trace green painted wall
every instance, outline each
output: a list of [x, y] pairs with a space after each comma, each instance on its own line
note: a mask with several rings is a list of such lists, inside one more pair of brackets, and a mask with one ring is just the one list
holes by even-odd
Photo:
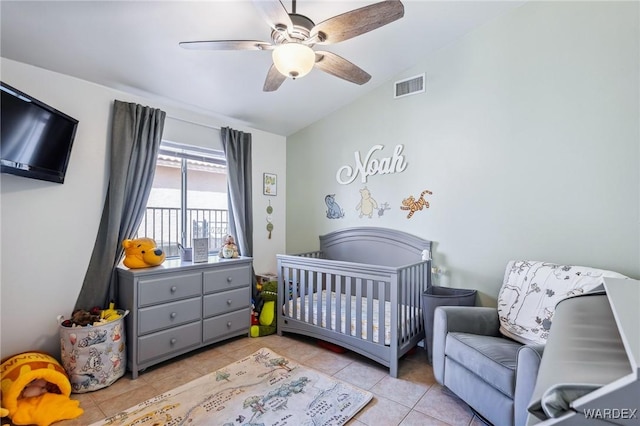
[[[371, 94], [287, 138], [287, 253], [317, 249], [319, 235], [335, 229], [356, 226], [380, 226], [407, 231], [436, 242], [433, 262], [446, 272], [437, 278], [441, 285], [478, 288], [482, 304], [494, 305], [508, 259], [541, 260], [611, 269], [640, 278], [640, 245], [639, 6], [637, 2], [531, 2], [465, 36], [456, 43], [425, 58], [394, 81], [426, 72], [426, 93], [393, 100], [393, 81], [387, 82]], [[384, 145], [384, 150], [373, 155], [379, 158], [391, 155], [396, 144], [402, 144], [407, 166], [403, 173], [370, 176], [364, 185], [360, 180], [341, 186], [334, 177], [341, 166], [354, 164], [354, 151], [364, 155], [376, 144]], [[378, 216], [360, 218], [356, 208], [365, 185], [377, 203], [389, 202], [391, 209]], [[430, 208], [417, 212], [410, 220], [400, 208], [401, 200], [410, 195], [418, 196], [423, 189], [431, 190]], [[324, 196], [332, 193], [346, 213], [342, 219], [327, 219]]]

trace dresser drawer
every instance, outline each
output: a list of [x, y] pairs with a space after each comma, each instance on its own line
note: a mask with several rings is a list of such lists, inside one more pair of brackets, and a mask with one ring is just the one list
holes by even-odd
[[167, 328], [191, 322], [201, 318], [201, 297], [195, 298], [168, 303], [160, 305], [152, 306], [140, 309], [138, 315], [138, 334], [140, 335]]
[[250, 287], [246, 287], [208, 295], [204, 297], [203, 309], [205, 318], [208, 317], [234, 311], [243, 308], [249, 307], [251, 300]]
[[250, 323], [250, 316], [251, 310], [248, 308], [242, 310], [214, 317], [203, 320], [203, 343], [213, 339], [222, 340], [223, 336], [244, 331], [248, 334]]
[[204, 273], [204, 293], [208, 293], [226, 290], [243, 286], [251, 286], [251, 270], [250, 265], [242, 265], [244, 266], [231, 267], [208, 271]]
[[202, 273], [179, 274], [175, 274], [162, 276], [140, 278], [139, 285], [138, 306], [141, 307], [159, 303], [197, 296], [201, 295]]
[[185, 349], [194, 346], [199, 346], [201, 342], [202, 330], [200, 321], [176, 327], [163, 331], [141, 337], [138, 338], [138, 358], [137, 362], [140, 364], [158, 357]]

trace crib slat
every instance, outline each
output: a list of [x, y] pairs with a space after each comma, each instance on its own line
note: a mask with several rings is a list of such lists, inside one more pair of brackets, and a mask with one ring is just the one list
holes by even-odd
[[[300, 268], [295, 268], [293, 271], [293, 287], [291, 290], [293, 294], [294, 299], [292, 300], [297, 300], [295, 296], [300, 294], [299, 291], [301, 282], [304, 278], [304, 271], [301, 271]], [[293, 317], [295, 318], [304, 319], [304, 314], [302, 311], [304, 310], [304, 306], [299, 307], [302, 312], [298, 313], [298, 304], [294, 302], [293, 307]]]
[[325, 287], [325, 304], [326, 308], [325, 317], [325, 328], [330, 329], [333, 327], [331, 326], [332, 320], [332, 297], [333, 297], [331, 284], [332, 280], [333, 274], [325, 274], [324, 278], [325, 278], [324, 289]]
[[349, 276], [345, 278], [345, 333], [351, 336], [352, 334], [352, 299], [353, 277]]
[[314, 313], [314, 298], [315, 294], [314, 289], [314, 276], [312, 271], [307, 271], [307, 289], [306, 293], [308, 298], [307, 303], [308, 301], [308, 313], [306, 318], [306, 322], [313, 323]]
[[397, 331], [400, 334], [398, 340], [400, 344], [404, 343], [405, 339], [405, 334], [407, 319], [407, 311], [406, 306], [408, 303], [407, 296], [408, 298], [407, 289], [407, 270], [403, 268], [400, 272], [398, 285], [399, 291], [399, 300], [400, 304], [398, 317], [399, 319], [396, 325]]
[[322, 316], [323, 312], [322, 305], [322, 292], [323, 288], [322, 283], [322, 273], [318, 271], [314, 274], [315, 276], [315, 284], [317, 289], [316, 322], [317, 326], [322, 327]]
[[356, 278], [356, 293], [355, 297], [356, 319], [355, 323], [356, 325], [355, 335], [358, 339], [362, 334], [362, 320], [363, 316], [362, 309], [362, 278]]
[[373, 280], [366, 280], [367, 285], [366, 298], [366, 309], [367, 313], [366, 326], [366, 340], [373, 342], [373, 318], [374, 314], [373, 309]]
[[335, 327], [335, 331], [342, 333], [343, 328], [342, 327], [342, 276], [337, 274], [333, 277], [335, 277], [335, 290], [334, 297], [336, 298]]
[[306, 291], [308, 271], [304, 270], [301, 270], [300, 277], [300, 284], [299, 288], [300, 288], [299, 294], [300, 308], [300, 318], [304, 321], [308, 321], [306, 305], [307, 300]]
[[[281, 272], [282, 278], [282, 287], [278, 290], [282, 295], [283, 300], [287, 300], [286, 295], [285, 289], [287, 288], [289, 282], [291, 281], [290, 276], [290, 267], [283, 267]], [[284, 315], [289, 318], [290, 315], [290, 304], [285, 302], [284, 307]]]
[[402, 334], [403, 342], [406, 342], [410, 340], [414, 333], [415, 319], [415, 315], [413, 315], [413, 308], [415, 305], [415, 286], [416, 288], [414, 269], [410, 268], [406, 271], [409, 278], [406, 283], [408, 300], [406, 305], [404, 306], [405, 316], [406, 320], [402, 323], [404, 326], [404, 331]]
[[378, 335], [378, 344], [385, 344], [385, 336], [387, 331], [386, 326], [387, 318], [386, 305], [385, 294], [386, 296], [385, 287], [385, 281], [378, 281], [378, 310], [379, 314]]

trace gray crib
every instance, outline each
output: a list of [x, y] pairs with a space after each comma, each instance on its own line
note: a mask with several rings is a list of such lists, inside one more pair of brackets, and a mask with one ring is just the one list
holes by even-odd
[[398, 360], [424, 338], [424, 328], [422, 312], [422, 294], [431, 284], [431, 242], [401, 231], [374, 227], [360, 227], [340, 230], [319, 237], [321, 250], [294, 255], [277, 255], [278, 269], [278, 306], [282, 306], [277, 319], [278, 335], [288, 332], [309, 336], [335, 344], [360, 354], [388, 367], [392, 377], [398, 377]]

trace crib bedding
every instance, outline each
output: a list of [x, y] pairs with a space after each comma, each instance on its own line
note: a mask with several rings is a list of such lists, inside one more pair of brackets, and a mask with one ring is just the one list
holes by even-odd
[[[336, 331], [337, 316], [338, 308], [337, 301], [340, 300], [340, 333], [357, 337], [357, 329], [356, 320], [361, 318], [361, 339], [368, 340], [368, 328], [367, 317], [368, 308], [367, 298], [361, 297], [362, 316], [357, 316], [357, 296], [351, 296], [351, 310], [350, 333], [346, 332], [347, 295], [342, 294], [338, 298], [335, 292], [330, 292], [328, 304], [327, 301], [327, 290], [311, 295], [300, 296], [288, 302], [288, 317], [316, 325], [318, 325], [318, 296], [321, 300], [320, 327]], [[399, 309], [399, 316], [404, 320], [401, 324], [402, 330], [400, 334], [404, 335], [405, 325], [415, 324], [423, 317], [420, 308], [400, 304]], [[378, 299], [372, 299], [372, 339], [373, 343], [379, 343], [380, 311], [380, 304]], [[385, 300], [384, 307], [384, 345], [389, 346], [391, 342], [391, 303]], [[330, 328], [327, 324], [327, 308], [330, 308]], [[313, 318], [308, 318], [313, 312]], [[294, 302], [296, 307], [294, 316]]]

